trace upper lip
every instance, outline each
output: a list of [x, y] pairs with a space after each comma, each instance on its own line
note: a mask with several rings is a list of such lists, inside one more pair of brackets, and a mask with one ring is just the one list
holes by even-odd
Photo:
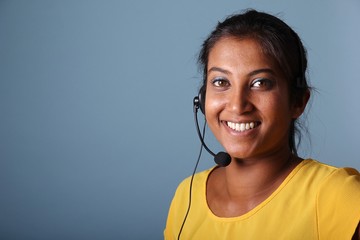
[[259, 123], [260, 121], [252, 119], [242, 119], [240, 120], [221, 120], [226, 123], [228, 122], [235, 123], [248, 123], [252, 122]]

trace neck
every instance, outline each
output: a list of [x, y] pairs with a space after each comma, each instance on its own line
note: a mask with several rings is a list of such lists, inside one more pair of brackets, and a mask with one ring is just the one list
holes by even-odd
[[228, 167], [224, 169], [225, 180], [226, 188], [230, 196], [241, 196], [248, 195], [246, 196], [256, 195], [273, 188], [279, 186], [282, 182], [295, 166], [299, 163], [299, 159], [292, 155], [288, 149], [287, 151], [280, 151], [268, 157], [264, 157], [255, 159], [234, 159]]
[[269, 157], [263, 157], [260, 159], [233, 159], [230, 165], [224, 168], [218, 168], [214, 170], [208, 180], [207, 197], [209, 205], [213, 212], [219, 216], [226, 217], [239, 216], [249, 211], [258, 205], [268, 197], [276, 190], [289, 174], [301, 160], [301, 159], [292, 155], [290, 151], [283, 151]]
[[281, 184], [289, 174], [301, 161], [301, 159], [293, 155], [287, 147], [271, 153], [266, 156], [261, 156], [250, 159], [245, 159], [233, 158], [229, 166], [222, 168], [216, 168], [209, 176], [207, 184], [207, 199], [209, 207], [217, 216], [224, 217], [230, 217], [239, 216], [248, 212], [257, 206], [272, 194]]

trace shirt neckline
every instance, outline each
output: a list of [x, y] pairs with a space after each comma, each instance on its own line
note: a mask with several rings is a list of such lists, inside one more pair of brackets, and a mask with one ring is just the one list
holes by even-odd
[[208, 178], [213, 170], [217, 168], [217, 166], [216, 166], [212, 168], [207, 172], [206, 179], [203, 184], [203, 189], [202, 193], [204, 197], [202, 198], [204, 202], [203, 203], [205, 207], [206, 205], [206, 212], [207, 210], [209, 216], [214, 219], [218, 221], [222, 221], [229, 222], [244, 220], [252, 216], [269, 203], [290, 181], [296, 174], [300, 169], [312, 161], [311, 159], [305, 159], [299, 163], [289, 174], [280, 185], [273, 193], [257, 206], [248, 212], [242, 215], [234, 217], [220, 217], [214, 214], [208, 205], [206, 197], [206, 187], [208, 179]]

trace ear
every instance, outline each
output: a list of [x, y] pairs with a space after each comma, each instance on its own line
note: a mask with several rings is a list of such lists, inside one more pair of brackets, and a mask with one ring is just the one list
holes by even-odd
[[295, 119], [299, 118], [304, 111], [310, 98], [310, 92], [308, 88], [305, 93], [304, 93], [302, 97], [297, 98], [295, 104], [294, 102], [293, 111], [293, 119]]

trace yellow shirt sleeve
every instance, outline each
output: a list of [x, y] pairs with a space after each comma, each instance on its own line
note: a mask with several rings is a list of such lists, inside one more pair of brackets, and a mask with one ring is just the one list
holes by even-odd
[[317, 198], [317, 207], [318, 239], [322, 240], [337, 239], [351, 239], [358, 224], [360, 219], [360, 175], [355, 169], [349, 168], [342, 168], [336, 170], [323, 181], [320, 187]]

